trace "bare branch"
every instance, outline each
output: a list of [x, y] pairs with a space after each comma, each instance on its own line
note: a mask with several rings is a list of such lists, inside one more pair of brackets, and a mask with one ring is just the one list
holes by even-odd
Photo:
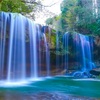
[[50, 5], [44, 5], [38, 2], [34, 1], [24, 1], [22, 0], [22, 2], [31, 4], [35, 4], [45, 7], [50, 7], [58, 3], [59, 1], [56, 2]]

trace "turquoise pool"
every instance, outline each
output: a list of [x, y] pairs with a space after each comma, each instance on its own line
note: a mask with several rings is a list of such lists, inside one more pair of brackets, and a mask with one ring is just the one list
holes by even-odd
[[12, 86], [14, 85], [7, 86], [3, 86], [3, 84], [0, 88], [0, 100], [99, 100], [100, 98], [100, 82], [99, 80], [87, 79], [75, 79], [63, 76], [58, 76], [56, 77], [51, 77], [43, 79], [36, 81], [31, 81], [30, 83], [19, 86]]

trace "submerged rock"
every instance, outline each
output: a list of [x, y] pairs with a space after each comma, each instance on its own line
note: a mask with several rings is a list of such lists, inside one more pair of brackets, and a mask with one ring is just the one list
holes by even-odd
[[[58, 93], [56, 92], [52, 93], [44, 92], [39, 92], [41, 93], [34, 94], [29, 97], [30, 99], [29, 100], [99, 100], [95, 98], [86, 97], [82, 96], [77, 96], [69, 94]], [[29, 99], [25, 99], [27, 100]], [[28, 96], [27, 95], [27, 97], [28, 97]]]
[[10, 94], [6, 95], [1, 94], [0, 96], [0, 100], [100, 100], [98, 99], [89, 97], [79, 96], [68, 94], [61, 93], [55, 92], [47, 93], [49, 92], [42, 92], [38, 93], [35, 93], [31, 94], [33, 93], [25, 94], [16, 94], [18, 93], [14, 94]]

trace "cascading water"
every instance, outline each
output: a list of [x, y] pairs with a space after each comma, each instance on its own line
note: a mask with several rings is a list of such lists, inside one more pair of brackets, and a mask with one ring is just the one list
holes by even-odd
[[38, 59], [37, 56], [38, 58], [37, 53], [37, 44], [36, 46], [37, 41], [36, 32], [37, 34], [36, 30], [36, 26], [32, 21], [28, 21], [29, 25], [28, 29], [29, 27], [29, 31], [30, 45], [30, 53], [31, 67], [31, 77], [34, 78], [32, 77], [37, 78], [38, 76], [38, 72], [37, 59]]
[[[26, 73], [25, 66], [26, 66], [25, 63], [25, 56], [26, 58], [25, 53], [25, 21], [23, 16], [19, 14], [20, 15], [9, 14], [10, 20], [10, 31], [9, 35], [10, 35], [9, 39], [9, 43], [8, 58], [8, 66], [7, 79], [8, 81], [16, 79], [25, 79], [25, 71]], [[16, 17], [17, 16], [19, 17]]]
[[[80, 44], [80, 48], [77, 48], [77, 50], [80, 50], [80, 54], [81, 56], [80, 57], [82, 65], [83, 66], [82, 69], [83, 73], [85, 71], [91, 71], [89, 70], [93, 69], [94, 65], [93, 67], [92, 57], [92, 53], [91, 55], [92, 50], [91, 47], [92, 49], [91, 44], [90, 38], [91, 37], [87, 36], [81, 34], [77, 34], [79, 38], [79, 42], [78, 47]], [[77, 42], [76, 41], [76, 43], [77, 43]]]
[[8, 19], [8, 15], [6, 15], [0, 14], [0, 33], [3, 33], [1, 34], [0, 35], [0, 74], [1, 78], [0, 76], [1, 79], [4, 75], [4, 64], [5, 50], [6, 36], [6, 34], [7, 27], [6, 26], [8, 25], [6, 24]]
[[[37, 79], [41, 74], [41, 70], [45, 69], [45, 76], [50, 76], [50, 52], [48, 42], [45, 33], [45, 28], [43, 32], [41, 32], [41, 27], [25, 17], [20, 14], [14, 13], [7, 13], [1, 12], [0, 15], [0, 59], [0, 80], [5, 80], [8, 82], [14, 81], [25, 80], [28, 78]], [[75, 34], [74, 33], [72, 42], [74, 46], [74, 48], [69, 46], [73, 45], [70, 42], [69, 38], [71, 35], [67, 33], [65, 33], [65, 35], [63, 37], [64, 56], [62, 57], [63, 61], [64, 70], [69, 68], [69, 66], [71, 47], [74, 52], [75, 60], [76, 61], [78, 61], [81, 67], [80, 71], [84, 72], [88, 72], [90, 70], [94, 67], [94, 65], [92, 61], [92, 53], [91, 55], [92, 45], [91, 47], [92, 39], [90, 37], [83, 35], [79, 34]], [[63, 69], [59, 63], [61, 63], [59, 55], [56, 55], [56, 68], [61, 69], [59, 68]], [[57, 33], [56, 50], [57, 51], [59, 51], [59, 45], [60, 47], [59, 40], [60, 40], [58, 35]], [[41, 47], [41, 37], [43, 37], [43, 44]], [[42, 48], [44, 48], [45, 49], [43, 55], [42, 54]], [[50, 36], [51, 34], [49, 32], [49, 43], [50, 41]], [[42, 64], [46, 64], [42, 66], [41, 67]], [[91, 41], [91, 43], [90, 44], [90, 39]]]
[[0, 52], [0, 81], [5, 80], [8, 82], [23, 81], [29, 79], [37, 79], [40, 75], [41, 77], [41, 71], [44, 69], [41, 67], [43, 56], [41, 53], [41, 37], [43, 37], [44, 44], [43, 45], [45, 49], [44, 55], [45, 55], [44, 59], [46, 60], [46, 65], [44, 65], [46, 70], [46, 72], [45, 76], [49, 76], [50, 74], [50, 55], [49, 46], [46, 44], [48, 43], [46, 38], [45, 33], [43, 33], [42, 34], [40, 25], [35, 24], [34, 22], [25, 17], [20, 14], [14, 13], [9, 13], [1, 12], [0, 15]]
[[[49, 45], [47, 41], [46, 37], [45, 33], [46, 35], [46, 29], [44, 27], [44, 31], [43, 35], [45, 48], [46, 56], [46, 64], [47, 72], [47, 76], [50, 76], [50, 54]], [[50, 34], [49, 33], [49, 35], [50, 35]], [[50, 39], [49, 38], [49, 40], [50, 40]]]
[[[3, 80], [7, 80], [8, 82], [13, 81], [26, 80], [26, 78], [38, 78], [38, 51], [37, 42], [38, 40], [37, 35], [39, 29], [38, 25], [35, 24], [30, 20], [20, 14], [14, 13], [9, 13], [1, 12], [0, 15], [0, 56], [0, 79]], [[26, 37], [26, 33], [28, 36], [28, 42], [27, 44]], [[29, 65], [27, 64], [28, 61]], [[28, 67], [29, 66], [29, 69]]]
[[64, 69], [68, 69], [68, 46], [69, 38], [69, 34], [67, 33], [65, 33], [63, 37], [63, 43], [64, 53], [65, 51], [64, 56]]
[[[80, 71], [75, 72], [74, 75], [79, 72], [83, 73], [85, 72], [89, 73], [88, 72], [95, 67], [92, 61], [92, 53], [91, 55], [92, 51], [92, 43], [93, 43], [91, 38], [88, 36], [87, 36], [80, 34], [76, 33], [72, 35], [70, 34], [72, 37], [73, 38], [69, 39], [69, 33], [67, 33], [65, 34], [63, 39], [65, 40], [63, 40], [64, 44], [63, 42], [64, 46], [64, 50], [65, 48], [68, 52], [73, 53], [74, 56], [74, 60], [72, 63], [75, 61], [76, 62], [78, 62], [78, 69], [76, 69]], [[68, 67], [70, 69], [69, 67], [71, 66], [67, 65], [66, 64], [66, 63], [70, 62], [71, 59], [73, 59], [72, 57], [68, 62], [68, 60], [70, 57], [69, 58], [70, 54], [69, 56], [65, 54], [64, 59], [65, 63], [66, 61], [65, 66]], [[70, 45], [68, 41], [72, 42], [71, 41], [73, 42], [71, 43]], [[72, 52], [71, 49], [69, 52], [69, 48], [72, 48]], [[72, 46], [73, 45], [75, 46]]]
[[41, 42], [42, 32], [39, 30], [41, 30], [41, 26], [39, 25], [37, 25], [37, 34], [38, 42], [37, 40], [38, 46], [38, 71], [39, 69], [38, 73], [39, 75], [43, 74], [41, 73], [42, 67], [41, 69], [42, 59], [41, 61], [42, 57], [41, 52], [42, 51], [41, 46]]

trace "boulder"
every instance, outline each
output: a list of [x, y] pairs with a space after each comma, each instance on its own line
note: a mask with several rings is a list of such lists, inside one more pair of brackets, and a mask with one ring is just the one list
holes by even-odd
[[90, 74], [98, 76], [100, 75], [100, 68], [95, 68], [97, 69], [92, 69], [90, 72]]

